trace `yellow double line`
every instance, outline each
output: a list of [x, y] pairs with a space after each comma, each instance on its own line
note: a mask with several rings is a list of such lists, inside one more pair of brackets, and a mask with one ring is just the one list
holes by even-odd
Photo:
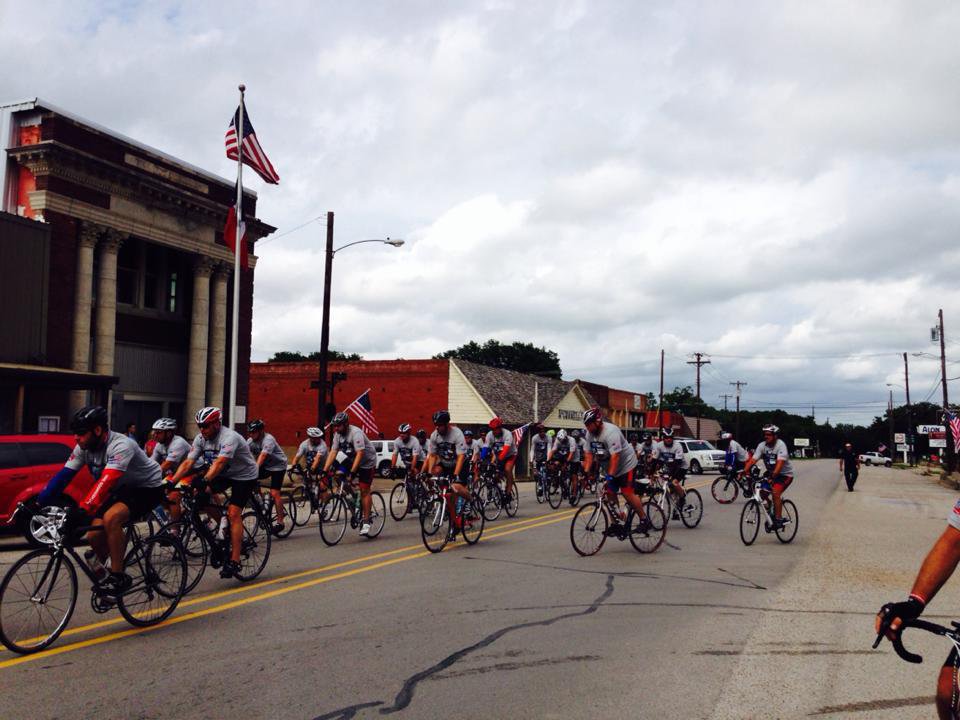
[[[428, 550], [400, 554], [423, 547], [418, 544], [361, 557], [351, 560], [302, 571], [284, 576], [183, 601], [178, 609], [244, 593], [293, 580], [395, 555], [400, 556], [379, 562], [251, 595], [206, 608], [180, 615], [176, 615], [159, 624], [142, 628], [131, 628], [26, 655], [0, 661], [0, 669], [16, 666], [25, 663], [105, 643], [229, 610], [249, 604], [263, 601], [289, 593], [431, 555]], [[501, 537], [566, 520], [574, 515], [575, 509], [558, 513], [549, 513], [506, 524], [484, 534], [483, 539]], [[120, 617], [66, 630], [62, 636], [78, 634], [121, 623]], [[463, 546], [462, 541], [450, 545], [447, 549]]]

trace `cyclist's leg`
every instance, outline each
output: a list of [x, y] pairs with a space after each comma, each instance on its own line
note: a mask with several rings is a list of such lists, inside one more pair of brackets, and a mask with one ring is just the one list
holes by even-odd
[[227, 509], [227, 514], [229, 523], [231, 543], [231, 561], [239, 564], [244, 532], [242, 514], [244, 508], [258, 485], [258, 481], [230, 481], [231, 497]]
[[956, 717], [957, 709], [955, 702], [957, 695], [956, 679], [957, 665], [957, 650], [954, 648], [947, 658], [940, 671], [935, 699], [938, 716], [941, 720], [952, 720]]
[[625, 474], [617, 477], [613, 480], [618, 486], [626, 501], [637, 514], [642, 520], [645, 516], [642, 500], [635, 492], [633, 483], [634, 479], [634, 470], [630, 470]]
[[282, 524], [285, 516], [285, 510], [281, 492], [285, 473], [282, 469], [279, 471], [270, 471], [269, 473], [271, 482], [270, 493], [273, 498], [275, 510], [278, 522]]
[[365, 469], [360, 468], [358, 472], [358, 481], [361, 497], [362, 522], [366, 523], [370, 522], [371, 509], [372, 505], [371, 490], [374, 472], [374, 468]]
[[506, 480], [506, 489], [508, 496], [512, 496], [513, 488], [515, 480], [514, 479], [514, 468], [516, 460], [516, 456], [507, 458], [504, 464], [504, 473]]
[[775, 517], [778, 521], [782, 519], [782, 494], [792, 482], [792, 477], [786, 477], [784, 478], [779, 478], [774, 482], [772, 483], [773, 499]]

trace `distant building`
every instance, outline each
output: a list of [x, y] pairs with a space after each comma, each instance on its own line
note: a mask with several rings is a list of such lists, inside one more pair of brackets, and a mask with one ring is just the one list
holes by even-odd
[[[235, 200], [235, 184], [37, 99], [0, 106], [0, 140], [6, 156], [0, 163], [0, 261], [4, 273], [0, 296], [8, 316], [0, 326], [0, 432], [64, 430], [71, 411], [89, 401], [110, 402], [114, 427], [135, 421], [142, 434], [155, 418], [165, 414], [190, 421], [195, 410], [206, 404], [222, 405], [228, 392], [232, 304], [232, 256], [221, 235], [227, 211]], [[255, 256], [241, 278], [238, 402], [244, 405], [247, 398]], [[245, 190], [244, 211], [250, 253], [254, 242], [275, 230], [255, 217], [256, 194]]]

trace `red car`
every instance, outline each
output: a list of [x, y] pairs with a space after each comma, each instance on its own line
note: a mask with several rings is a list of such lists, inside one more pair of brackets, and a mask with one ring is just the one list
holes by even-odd
[[[61, 469], [75, 446], [73, 435], [38, 434], [34, 435], [0, 435], [0, 526], [6, 525], [19, 502], [35, 498], [44, 487], [49, 479]], [[84, 467], [67, 487], [66, 494], [76, 502], [80, 501], [93, 485], [93, 479], [88, 469]], [[19, 523], [19, 529], [29, 541], [29, 532], [25, 523]]]

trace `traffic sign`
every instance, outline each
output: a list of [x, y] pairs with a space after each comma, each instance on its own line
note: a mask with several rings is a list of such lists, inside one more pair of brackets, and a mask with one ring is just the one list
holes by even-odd
[[[899, 445], [906, 443], [905, 433], [895, 433], [894, 436], [895, 442]], [[898, 446], [898, 450], [900, 449]]]
[[810, 442], [809, 438], [795, 438], [793, 442], [795, 447], [810, 447]]
[[934, 448], [934, 447], [939, 448], [947, 448], [946, 442], [946, 438], [942, 439], [929, 439], [929, 447]]
[[908, 445], [900, 443], [902, 444], [897, 444], [896, 448], [897, 452], [906, 452], [909, 450]]

